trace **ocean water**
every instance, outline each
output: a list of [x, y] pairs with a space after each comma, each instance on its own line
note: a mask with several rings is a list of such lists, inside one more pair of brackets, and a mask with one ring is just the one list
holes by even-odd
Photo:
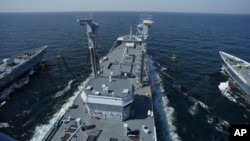
[[[156, 82], [153, 98], [157, 130], [158, 140], [184, 140], [182, 141], [199, 140], [228, 140], [229, 134], [229, 125], [233, 123], [245, 124], [250, 122], [250, 106], [245, 97], [236, 93], [230, 93], [222, 94], [223, 89], [225, 89], [227, 81], [227, 77], [221, 73], [221, 64], [218, 51], [222, 50], [250, 62], [250, 15], [197, 14], [171, 13], [148, 13], [154, 15], [155, 23], [150, 32], [150, 36], [148, 40], [148, 53], [151, 57], [151, 64], [159, 75], [154, 75], [152, 81]], [[49, 127], [51, 120], [60, 111], [66, 107], [77, 91], [79, 86], [89, 75], [91, 71], [89, 66], [87, 41], [84, 28], [78, 25], [76, 21], [77, 17], [83, 17], [86, 15], [92, 14], [95, 21], [99, 24], [98, 37], [99, 49], [98, 51], [101, 56], [106, 54], [111, 47], [118, 36], [130, 33], [128, 28], [132, 27], [134, 32], [136, 31], [136, 25], [139, 23], [140, 15], [146, 13], [132, 12], [93, 12], [95, 13], [0, 13], [0, 59], [8, 57], [30, 49], [45, 45], [49, 46], [48, 50], [45, 56], [46, 69], [46, 73], [42, 73], [40, 69], [36, 70], [34, 75], [30, 77], [30, 83], [18, 90], [14, 91], [0, 108], [0, 131], [5, 133], [19, 140], [34, 140], [42, 136], [44, 131]], [[60, 53], [65, 59], [70, 70], [56, 57]], [[177, 61], [171, 64], [171, 57], [174, 53], [177, 57]], [[176, 86], [177, 82], [181, 86], [179, 90]]]

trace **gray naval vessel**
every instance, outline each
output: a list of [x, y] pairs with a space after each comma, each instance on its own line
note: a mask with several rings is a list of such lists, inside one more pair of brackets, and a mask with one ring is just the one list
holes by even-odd
[[7, 97], [11, 89], [5, 89], [5, 87], [18, 80], [18, 78], [26, 72], [30, 70], [36, 65], [41, 62], [41, 61], [43, 58], [45, 53], [48, 46], [43, 46], [36, 49], [26, 52], [19, 54], [19, 55], [8, 58], [3, 59], [3, 63], [1, 64], [0, 65], [0, 100], [2, 100], [6, 97]]
[[85, 26], [87, 34], [88, 40], [90, 58], [92, 69], [92, 74], [73, 103], [73, 105], [60, 117], [57, 120], [49, 131], [42, 140], [63, 141], [77, 140], [88, 141], [157, 141], [156, 130], [153, 109], [150, 77], [149, 76], [149, 70], [147, 50], [147, 45], [146, 41], [148, 37], [148, 30], [153, 25], [154, 21], [152, 16], [143, 16], [141, 23], [137, 25], [137, 33], [134, 35], [130, 27], [130, 34], [124, 36], [118, 37], [113, 46], [106, 55], [101, 58], [97, 59], [96, 51], [97, 43], [96, 38], [97, 34], [98, 24], [93, 22], [92, 18], [85, 18], [77, 20], [81, 26]]
[[240, 88], [240, 90], [249, 95], [250, 95], [250, 63], [247, 62], [239, 58], [224, 52], [220, 51], [219, 53], [222, 59], [222, 63], [223, 69], [229, 76], [231, 78], [233, 85]]

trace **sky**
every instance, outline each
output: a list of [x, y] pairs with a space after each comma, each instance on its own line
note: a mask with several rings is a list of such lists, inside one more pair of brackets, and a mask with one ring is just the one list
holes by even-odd
[[196, 13], [214, 13], [237, 14], [250, 14], [250, 0], [0, 0], [0, 12], [69, 12], [92, 11], [143, 11], [148, 12], [152, 11], [157, 12], [173, 12]]

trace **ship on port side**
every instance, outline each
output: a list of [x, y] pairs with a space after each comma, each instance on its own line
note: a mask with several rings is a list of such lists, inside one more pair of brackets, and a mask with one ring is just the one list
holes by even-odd
[[12, 84], [16, 84], [17, 81], [25, 81], [22, 83], [26, 83], [25, 80], [19, 80], [20, 77], [27, 72], [31, 70], [42, 61], [43, 58], [48, 46], [43, 46], [33, 50], [25, 52], [15, 56], [8, 58], [4, 58], [1, 64], [0, 65], [0, 100], [2, 100], [9, 96], [8, 95], [11, 91], [13, 89], [8, 87], [16, 87], [16, 85], [12, 85]]

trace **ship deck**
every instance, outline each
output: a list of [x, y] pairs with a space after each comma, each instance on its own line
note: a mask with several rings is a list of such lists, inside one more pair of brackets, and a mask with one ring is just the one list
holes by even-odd
[[233, 81], [234, 86], [238, 87], [243, 92], [247, 94], [250, 94], [250, 63], [247, 62], [241, 59], [231, 55], [224, 52], [220, 52], [220, 54], [223, 60], [222, 64], [225, 71]]
[[236, 73], [242, 80], [245, 84], [249, 84], [250, 87], [250, 64], [244, 61], [237, 59], [236, 61], [235, 58], [231, 58], [226, 60], [229, 65], [234, 69]]
[[[6, 75], [7, 74], [11, 72], [11, 70], [16, 68], [21, 64], [22, 64], [28, 60], [35, 56], [39, 53], [47, 48], [47, 46], [43, 46], [45, 47], [39, 47], [41, 48], [28, 52], [26, 52], [22, 54], [18, 55], [14, 57], [8, 58], [7, 59], [11, 60], [10, 64], [3, 64], [5, 63], [0, 64], [0, 79]], [[4, 63], [5, 58], [3, 61]]]
[[[85, 141], [90, 140], [93, 138], [98, 141], [113, 141], [124, 141], [131, 140], [126, 136], [122, 136], [124, 135], [123, 124], [126, 123], [128, 124], [128, 128], [132, 131], [139, 131], [139, 139], [145, 141], [150, 141], [154, 140], [154, 117], [148, 116], [147, 112], [148, 109], [152, 110], [152, 106], [151, 101], [148, 97], [146, 97], [139, 95], [135, 96], [135, 107], [134, 117], [131, 118], [125, 121], [105, 120], [99, 119], [101, 120], [94, 119], [89, 116], [84, 109], [85, 109], [84, 105], [79, 95], [75, 100], [73, 108], [69, 109], [64, 115], [65, 119], [71, 118], [70, 122], [66, 123], [61, 122], [60, 126], [55, 134], [51, 140], [54, 141], [59, 141], [57, 140], [65, 141], [71, 138], [71, 140], [81, 140]], [[77, 118], [81, 118], [83, 122], [84, 122], [86, 126], [83, 131], [81, 130], [77, 130], [75, 120], [73, 120]], [[142, 129], [142, 125], [147, 126], [150, 132], [147, 135]]]
[[[90, 80], [82, 91], [80, 95], [75, 99], [74, 104], [74, 108], [69, 109], [64, 116], [64, 120], [71, 118], [70, 123], [61, 123], [57, 130], [54, 134], [51, 140], [54, 141], [63, 140], [61, 141], [72, 140], [91, 140], [91, 139], [99, 141], [121, 141], [138, 140], [149, 141], [156, 140], [155, 124], [152, 106], [151, 93], [151, 88], [149, 84], [148, 67], [147, 62], [147, 58], [145, 55], [145, 59], [142, 59], [141, 52], [142, 54], [142, 45], [135, 42], [135, 46], [130, 47], [126, 47], [126, 40], [118, 46], [110, 50], [107, 55], [101, 59], [102, 61], [100, 65], [101, 69], [100, 77], [94, 78]], [[122, 93], [122, 89], [129, 87], [129, 83], [135, 86], [134, 93], [134, 104], [133, 109], [134, 111], [130, 117], [124, 121], [116, 120], [98, 119], [92, 118], [87, 112], [85, 103], [81, 98], [81, 94], [86, 95], [94, 95], [89, 91], [85, 89], [89, 86], [93, 86], [93, 90], [100, 92], [99, 96], [124, 97], [118, 94]], [[114, 90], [115, 94], [116, 95], [102, 94], [101, 84], [106, 84], [110, 89]], [[142, 74], [143, 85], [137, 86], [138, 81], [137, 77], [138, 77], [137, 71], [139, 66], [143, 66]], [[86, 127], [83, 131], [80, 129], [78, 130], [74, 119], [78, 118], [82, 118], [80, 119], [85, 123]], [[124, 124], [128, 124], [128, 132], [137, 133], [135, 134], [139, 136], [129, 136], [128, 134], [124, 135]], [[121, 73], [127, 73], [128, 75], [132, 75], [135, 77], [126, 77]], [[109, 81], [109, 76], [112, 75], [112, 82]], [[147, 130], [143, 129], [143, 125], [148, 128]]]
[[120, 74], [121, 71], [124, 72], [132, 74], [135, 74], [135, 69], [136, 63], [138, 60], [138, 54], [141, 52], [137, 52], [141, 50], [141, 46], [138, 45], [134, 47], [126, 47], [124, 42], [122, 44], [115, 48], [116, 49], [111, 49], [107, 56], [106, 56], [104, 61], [100, 64], [101, 71], [103, 76], [109, 76], [111, 73], [112, 72], [114, 76], [118, 74]]
[[[120, 79], [112, 78], [112, 82], [110, 82], [108, 78], [98, 77], [100, 78], [93, 78], [93, 79], [89, 81], [88, 86], [92, 86], [93, 88], [93, 90], [91, 91], [85, 91], [87, 95], [96, 95], [95, 92], [96, 92], [100, 93], [97, 95], [101, 96], [105, 96], [120, 97], [120, 98], [128, 96], [128, 94], [126, 94], [122, 93], [123, 89], [129, 88], [130, 84], [128, 80], [124, 79]], [[103, 90], [102, 85], [105, 84], [109, 88], [108, 92], [104, 93]], [[114, 93], [116, 94], [111, 94]]]
[[17, 57], [13, 59], [13, 63], [7, 66], [4, 64], [0, 64], [0, 78], [5, 77], [3, 76], [7, 75], [7, 73], [9, 73], [13, 68], [17, 67], [18, 64], [21, 64], [28, 60], [31, 56], [26, 56], [21, 58]]
[[242, 66], [239, 65], [235, 66], [231, 66], [235, 69], [233, 70], [237, 70], [235, 71], [239, 73], [238, 74], [242, 76], [242, 79], [243, 77], [246, 81], [246, 82], [250, 84], [250, 64], [247, 68], [247, 66]]
[[[71, 108], [66, 111], [63, 118], [59, 118], [43, 140], [62, 141], [78, 140], [91, 141], [144, 141], [157, 141], [152, 101], [151, 96], [151, 88], [150, 84], [146, 48], [146, 40], [148, 36], [148, 29], [153, 23], [152, 18], [146, 16], [140, 25], [139, 23], [137, 30], [139, 34], [133, 35], [131, 27], [130, 34], [117, 38], [115, 43], [106, 56], [100, 58], [99, 63], [95, 63], [95, 52], [93, 51], [95, 48], [95, 36], [88, 37], [90, 50], [90, 54], [93, 74], [89, 80], [76, 98]], [[84, 19], [79, 19], [78, 21], [80, 25], [87, 26], [87, 34], [92, 33], [95, 35], [95, 31], [97, 30], [98, 24], [93, 22], [91, 18], [86, 18]]]

